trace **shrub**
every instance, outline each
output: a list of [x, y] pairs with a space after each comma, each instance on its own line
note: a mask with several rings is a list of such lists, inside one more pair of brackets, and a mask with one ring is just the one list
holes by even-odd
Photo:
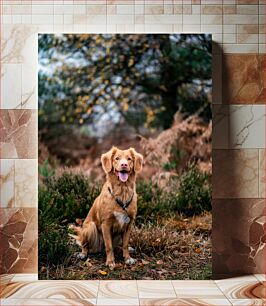
[[[94, 184], [85, 175], [66, 172], [59, 176], [49, 177], [45, 180], [45, 184], [40, 185], [39, 192], [39, 248], [40, 252], [39, 257], [40, 263], [44, 262], [52, 264], [57, 264], [68, 259], [73, 252], [73, 246], [69, 247], [68, 241], [67, 228], [68, 223], [74, 223], [76, 218], [85, 218], [95, 199], [99, 193], [99, 186]], [[171, 183], [171, 191], [166, 191], [151, 183], [151, 182], [138, 181], [137, 185], [138, 201], [138, 211], [136, 225], [151, 223], [155, 224], [163, 218], [172, 217], [181, 213], [187, 216], [196, 215], [211, 209], [211, 188], [208, 180], [208, 176], [198, 171], [195, 165], [189, 165], [186, 171], [177, 179], [175, 178]]]
[[179, 190], [177, 200], [177, 210], [183, 213], [187, 216], [197, 215], [205, 211], [211, 211], [211, 186], [209, 180], [209, 176], [205, 173], [200, 172], [197, 167], [193, 164], [189, 164], [187, 170], [183, 172], [184, 173], [180, 176], [179, 185]]
[[172, 190], [167, 192], [161, 189], [157, 185], [153, 186], [150, 182], [140, 182], [137, 184], [138, 202], [138, 211], [137, 222], [157, 220], [162, 217], [166, 217], [173, 216], [173, 214], [183, 214], [186, 216], [198, 215], [204, 211], [211, 211], [211, 187], [209, 181], [209, 176], [199, 171], [195, 164], [189, 164], [186, 170], [181, 175], [178, 180], [175, 179], [171, 182]]
[[74, 222], [76, 218], [85, 218], [94, 200], [99, 195], [99, 190], [98, 186], [91, 183], [84, 175], [67, 172], [58, 177], [47, 176], [44, 184], [40, 185], [39, 190], [39, 259], [40, 267], [43, 264], [58, 264], [68, 260], [73, 253], [74, 245], [69, 245], [67, 223]]
[[63, 220], [65, 219], [69, 222], [74, 222], [76, 218], [84, 218], [87, 214], [95, 199], [99, 194], [99, 189], [98, 185], [92, 184], [87, 177], [81, 174], [72, 173], [68, 172], [64, 172], [61, 176], [48, 178], [45, 184], [40, 186], [39, 191], [39, 211], [43, 218], [47, 217], [54, 220]]

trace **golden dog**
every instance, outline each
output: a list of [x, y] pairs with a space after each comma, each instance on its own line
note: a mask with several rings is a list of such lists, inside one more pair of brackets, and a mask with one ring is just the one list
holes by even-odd
[[127, 150], [123, 150], [113, 147], [111, 150], [101, 156], [102, 166], [106, 174], [106, 181], [99, 196], [95, 200], [88, 214], [81, 227], [71, 226], [78, 236], [73, 236], [82, 248], [82, 252], [78, 257], [85, 258], [89, 252], [93, 253], [101, 251], [105, 248], [106, 254], [106, 264], [111, 269], [115, 267], [114, 251], [114, 247], [118, 246], [122, 239], [123, 256], [126, 264], [133, 264], [137, 261], [130, 256], [128, 247], [130, 234], [132, 225], [136, 217], [137, 209], [136, 178], [136, 174], [142, 170], [143, 156], [135, 151], [135, 149], [131, 148]]

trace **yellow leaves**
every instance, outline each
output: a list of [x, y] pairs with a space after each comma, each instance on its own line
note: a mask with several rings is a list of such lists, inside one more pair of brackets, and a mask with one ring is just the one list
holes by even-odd
[[129, 107], [128, 103], [124, 103], [123, 106], [122, 106], [124, 111], [127, 111]]
[[199, 248], [195, 248], [195, 250], [194, 250], [197, 254], [201, 253], [202, 250]]
[[128, 67], [130, 67], [134, 65], [134, 59], [132, 58], [131, 57], [128, 63]]
[[89, 257], [84, 263], [84, 265], [88, 267], [92, 267], [92, 262], [91, 264]]
[[98, 270], [98, 273], [104, 276], [108, 274], [108, 272], [102, 270]]
[[79, 120], [80, 125], [81, 123], [82, 125], [84, 121], [81, 117]]

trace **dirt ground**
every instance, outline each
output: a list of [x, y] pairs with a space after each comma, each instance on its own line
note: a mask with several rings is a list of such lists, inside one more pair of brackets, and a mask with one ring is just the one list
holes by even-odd
[[[211, 279], [211, 213], [204, 213], [203, 215], [190, 218], [186, 218], [161, 220], [161, 224], [155, 225], [146, 225], [140, 228], [135, 226], [131, 234], [130, 245], [135, 249], [135, 253], [131, 256], [138, 260], [135, 265], [131, 266], [123, 264], [122, 250], [118, 250], [115, 254], [116, 262], [116, 268], [111, 271], [105, 265], [105, 253], [89, 255], [89, 257], [83, 261], [76, 258], [76, 252], [63, 263], [57, 266], [41, 267], [39, 273], [39, 279], [147, 279], [165, 280], [174, 279]], [[69, 244], [73, 247], [74, 242], [70, 239]]]

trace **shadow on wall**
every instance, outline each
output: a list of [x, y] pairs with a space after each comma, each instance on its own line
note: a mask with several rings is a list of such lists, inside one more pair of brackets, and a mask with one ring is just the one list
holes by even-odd
[[[216, 106], [220, 109], [214, 116], [213, 121], [213, 136], [216, 137], [213, 143], [217, 143], [217, 137], [221, 137], [222, 146], [216, 146], [213, 150], [213, 209], [212, 242], [213, 278], [217, 279], [256, 273], [265, 273], [266, 265], [265, 259], [266, 255], [266, 208], [264, 199], [259, 199], [257, 193], [248, 192], [257, 188], [259, 183], [259, 169], [257, 168], [259, 157], [259, 149], [230, 149], [229, 138], [230, 140], [229, 111], [228, 104], [235, 101], [227, 101], [231, 95], [232, 85], [228, 76], [232, 74], [232, 68], [225, 64], [227, 62], [221, 48], [218, 44], [213, 43], [213, 52], [217, 53], [221, 55], [221, 63], [222, 77], [220, 82], [214, 82], [213, 91], [213, 98], [222, 95], [222, 105]], [[214, 70], [220, 68], [213, 66], [214, 75], [220, 75]], [[218, 83], [222, 88], [217, 86]]]

